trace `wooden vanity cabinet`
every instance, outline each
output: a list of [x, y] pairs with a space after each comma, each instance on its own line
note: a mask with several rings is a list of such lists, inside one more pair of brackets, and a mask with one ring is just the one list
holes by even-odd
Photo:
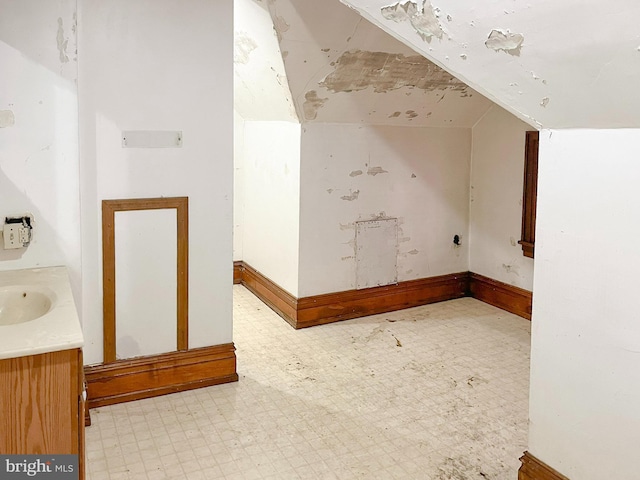
[[81, 348], [60, 351], [0, 360], [0, 454], [79, 454], [79, 478], [84, 480], [84, 428], [83, 365]]

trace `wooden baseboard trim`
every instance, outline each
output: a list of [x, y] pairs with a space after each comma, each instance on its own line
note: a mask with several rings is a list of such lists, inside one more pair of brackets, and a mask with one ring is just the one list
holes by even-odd
[[300, 298], [295, 297], [253, 268], [242, 261], [236, 261], [234, 265], [234, 283], [241, 283], [295, 328], [302, 328], [392, 311], [469, 296], [530, 320], [532, 305], [532, 292], [471, 272], [463, 272], [403, 282], [393, 285], [357, 290], [351, 290]]
[[244, 267], [244, 262], [242, 261], [234, 261], [233, 264], [233, 284], [240, 284], [242, 283], [242, 279]]
[[88, 407], [92, 408], [146, 398], [219, 384], [237, 381], [235, 347], [232, 343], [149, 356], [126, 360], [119, 360], [111, 363], [85, 367], [88, 395]]
[[532, 304], [532, 292], [492, 279], [476, 273], [469, 272], [469, 290], [472, 297], [527, 319], [531, 320]]
[[408, 308], [463, 297], [467, 295], [468, 276], [467, 272], [453, 274], [402, 282], [392, 285], [332, 293], [300, 298], [297, 303], [297, 315], [296, 328], [302, 328]]
[[282, 288], [253, 268], [245, 263], [242, 264], [242, 272], [241, 283], [255, 295], [296, 329], [298, 301], [297, 298]]
[[522, 464], [518, 472], [518, 480], [569, 480], [568, 477], [564, 476], [535, 457], [527, 452], [520, 458]]

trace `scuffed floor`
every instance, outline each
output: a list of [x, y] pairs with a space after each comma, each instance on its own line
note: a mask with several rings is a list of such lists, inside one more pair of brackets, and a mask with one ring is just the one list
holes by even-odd
[[120, 479], [420, 479], [516, 479], [520, 456], [526, 448], [529, 374], [530, 322], [469, 298], [296, 331], [241, 286], [234, 286], [234, 341], [237, 347], [239, 382], [92, 410], [93, 425], [86, 430], [89, 480]]

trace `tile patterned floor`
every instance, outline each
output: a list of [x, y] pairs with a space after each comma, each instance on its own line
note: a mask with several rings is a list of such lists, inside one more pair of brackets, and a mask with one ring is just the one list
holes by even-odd
[[296, 331], [241, 286], [234, 286], [234, 341], [237, 347], [239, 382], [92, 410], [93, 425], [86, 430], [89, 480], [234, 479], [457, 479], [516, 480], [519, 456], [526, 450], [530, 336], [530, 322], [469, 298]]

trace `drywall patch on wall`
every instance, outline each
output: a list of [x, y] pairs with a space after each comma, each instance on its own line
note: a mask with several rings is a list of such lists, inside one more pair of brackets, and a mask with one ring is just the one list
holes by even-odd
[[356, 230], [356, 288], [360, 289], [397, 283], [398, 235], [398, 218], [393, 218], [377, 220], [355, 222]]
[[[381, 8], [381, 14], [385, 19], [393, 21], [397, 23], [408, 20], [416, 32], [425, 41], [430, 42], [433, 36], [439, 39], [443, 37], [444, 32], [439, 20], [439, 10], [434, 9], [429, 0], [423, 3], [422, 7], [418, 7], [417, 2], [408, 1], [404, 3], [400, 2]], [[451, 18], [448, 14], [447, 18]]]
[[235, 35], [234, 46], [234, 63], [246, 64], [249, 62], [249, 58], [252, 51], [256, 49], [258, 46], [254, 39], [250, 37], [244, 32], [239, 32]]
[[59, 52], [59, 59], [61, 63], [65, 63], [69, 62], [69, 58], [67, 54], [68, 38], [66, 40], [65, 37], [63, 24], [63, 20], [60, 16], [57, 21], [58, 27], [56, 39], [57, 43], [57, 48]]
[[12, 110], [0, 110], [0, 128], [5, 128], [13, 126], [15, 123], [15, 116]]
[[487, 40], [484, 42], [486, 47], [496, 51], [503, 51], [511, 55], [520, 56], [522, 44], [524, 41], [524, 35], [517, 33], [512, 33], [508, 31], [504, 31], [499, 29], [493, 29], [490, 33]]
[[422, 89], [429, 91], [443, 90], [460, 92], [466, 95], [468, 86], [422, 56], [418, 55], [412, 56], [382, 52], [375, 52], [359, 50], [345, 51], [336, 61], [336, 69], [324, 78], [319, 85], [333, 92], [348, 92], [364, 90], [372, 86], [375, 93], [384, 93], [405, 87]]
[[316, 118], [318, 109], [321, 108], [328, 99], [329, 98], [320, 98], [315, 90], [311, 90], [305, 94], [305, 101], [303, 105], [303, 109], [304, 115], [306, 120], [312, 120]]

